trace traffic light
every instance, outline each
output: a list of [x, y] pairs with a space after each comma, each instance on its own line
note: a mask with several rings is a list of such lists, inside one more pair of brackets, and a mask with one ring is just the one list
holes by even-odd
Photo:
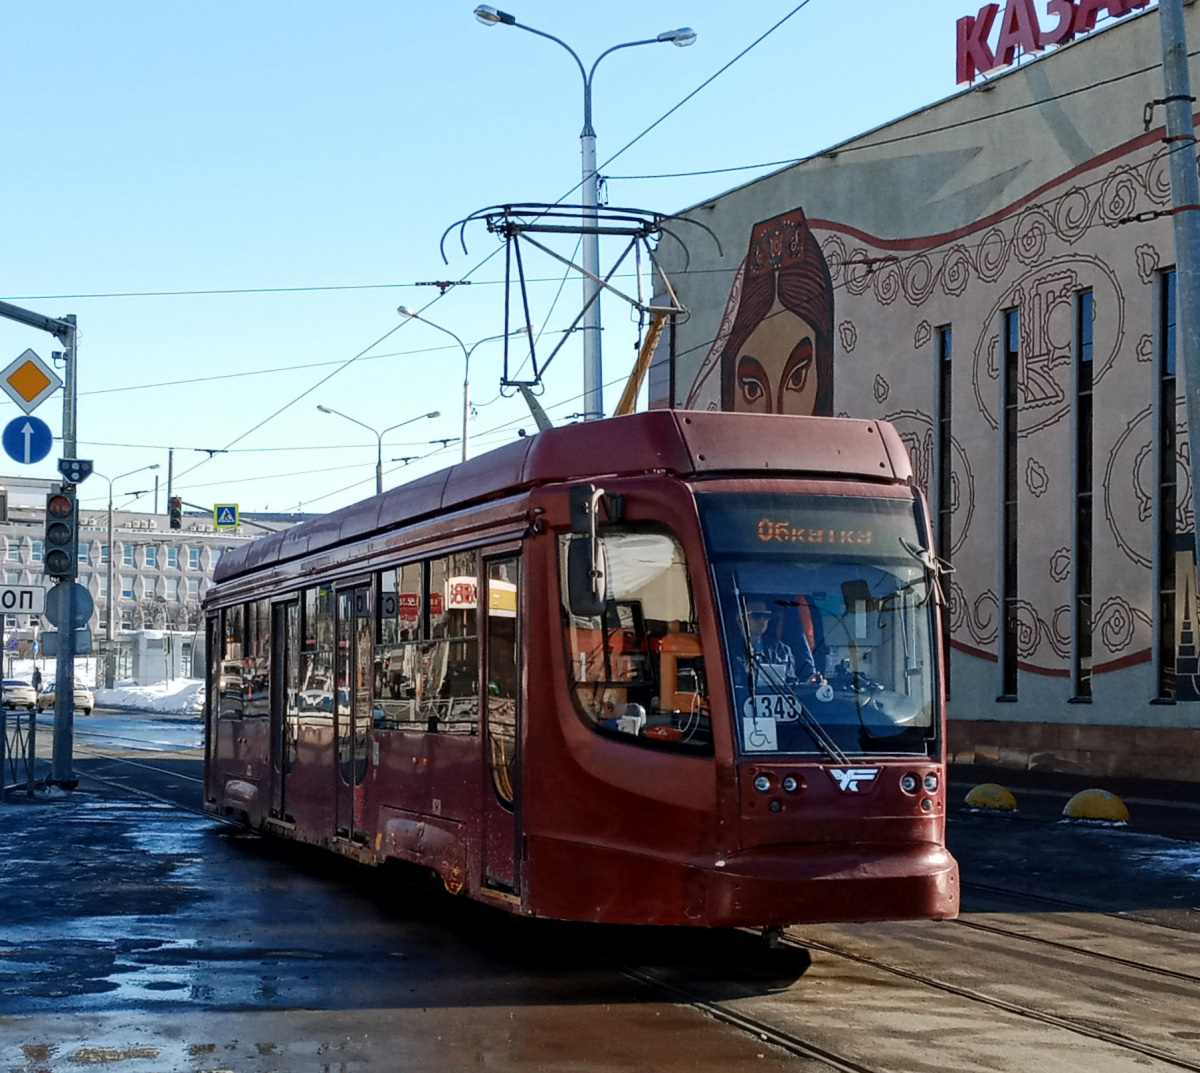
[[177, 530], [181, 528], [182, 510], [182, 499], [179, 497], [170, 497], [169, 502], [169, 528]]
[[57, 580], [70, 579], [74, 576], [75, 560], [77, 552], [77, 524], [76, 503], [72, 497], [62, 492], [48, 494], [46, 502], [46, 522], [44, 560], [45, 574]]

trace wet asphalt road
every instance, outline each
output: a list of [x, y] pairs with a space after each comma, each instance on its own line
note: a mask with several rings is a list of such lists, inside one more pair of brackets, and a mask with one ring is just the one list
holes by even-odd
[[[186, 736], [199, 730], [196, 722], [98, 714], [83, 724], [139, 766], [89, 756], [83, 725], [76, 749], [79, 790], [27, 802], [19, 793], [0, 808], [0, 837], [6, 859], [0, 878], [0, 1070], [50, 1073], [96, 1066], [112, 1073], [130, 1070], [440, 1070], [482, 1067], [507, 1070], [800, 1070], [827, 1068], [682, 1004], [619, 968], [644, 967], [731, 1007], [809, 1004], [804, 1021], [838, 1042], [839, 1005], [856, 993], [877, 1000], [888, 993], [814, 970], [806, 951], [765, 952], [755, 937], [650, 929], [604, 929], [517, 920], [420, 886], [399, 869], [368, 870], [295, 846], [259, 838], [166, 804], [135, 797], [89, 777], [102, 775], [174, 800], [200, 804], [199, 761]], [[1118, 830], [1054, 823], [1072, 785], [1035, 780], [1017, 792], [1021, 812], [1003, 817], [955, 812], [950, 823], [951, 846], [963, 865], [965, 910], [1032, 911], [1022, 894], [1068, 903], [1200, 932], [1200, 864], [1195, 841], [1180, 841], [1200, 820], [1194, 801], [1141, 806], [1150, 826]], [[965, 1021], [953, 1019], [948, 1034], [916, 1041], [929, 1069], [969, 1068], [954, 1049], [973, 1037]], [[1016, 1068], [1031, 1068], [1020, 1047], [1031, 1048], [1041, 1070], [1086, 1068], [1054, 1063], [1044, 1042], [1017, 1034], [1005, 1043]], [[918, 1068], [892, 1051], [881, 1027], [872, 1068]], [[939, 924], [918, 925], [922, 941], [937, 942]]]

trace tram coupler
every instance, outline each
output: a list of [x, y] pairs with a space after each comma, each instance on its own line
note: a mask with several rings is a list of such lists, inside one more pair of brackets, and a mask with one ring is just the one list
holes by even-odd
[[762, 937], [765, 945], [768, 950], [774, 950], [778, 949], [783, 937], [783, 928], [780, 926], [764, 926], [762, 930]]

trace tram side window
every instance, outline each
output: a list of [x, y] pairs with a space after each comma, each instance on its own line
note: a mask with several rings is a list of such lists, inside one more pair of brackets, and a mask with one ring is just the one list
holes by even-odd
[[560, 585], [570, 687], [580, 718], [597, 732], [640, 745], [697, 753], [711, 753], [712, 741], [704, 663], [683, 548], [673, 534], [659, 527], [604, 529], [600, 541], [606, 576], [605, 613], [593, 617], [573, 615], [568, 601], [567, 563], [570, 541], [579, 537], [562, 534], [559, 547]]
[[429, 607], [430, 653], [432, 660], [424, 694], [424, 714], [430, 728], [449, 733], [474, 734], [478, 731], [479, 684], [477, 620], [478, 570], [477, 554], [473, 551], [454, 554], [430, 562]]
[[243, 605], [237, 605], [221, 610], [221, 644], [218, 716], [224, 719], [239, 719], [243, 717], [243, 684], [242, 673], [245, 648], [245, 617]]
[[243, 718], [267, 718], [269, 713], [270, 653], [270, 604], [266, 601], [256, 601], [245, 606], [246, 622], [246, 644], [242, 679], [244, 700]]
[[408, 564], [380, 575], [380, 614], [376, 661], [376, 724], [379, 729], [429, 730], [444, 733], [475, 734], [478, 720], [477, 557], [473, 551], [443, 557], [424, 563]]
[[326, 585], [304, 591], [302, 634], [298, 699], [298, 707], [305, 721], [332, 722], [334, 679], [333, 665], [334, 643], [334, 605], [332, 589]]
[[375, 720], [377, 729], [417, 729], [417, 697], [426, 588], [424, 564], [417, 561], [380, 574], [379, 628], [375, 660]]

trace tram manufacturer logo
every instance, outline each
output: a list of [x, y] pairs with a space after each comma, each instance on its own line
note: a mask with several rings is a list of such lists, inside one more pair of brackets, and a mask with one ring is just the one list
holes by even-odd
[[870, 783], [879, 775], [879, 769], [871, 768], [832, 768], [828, 770], [843, 792], [860, 792], [859, 782]]

